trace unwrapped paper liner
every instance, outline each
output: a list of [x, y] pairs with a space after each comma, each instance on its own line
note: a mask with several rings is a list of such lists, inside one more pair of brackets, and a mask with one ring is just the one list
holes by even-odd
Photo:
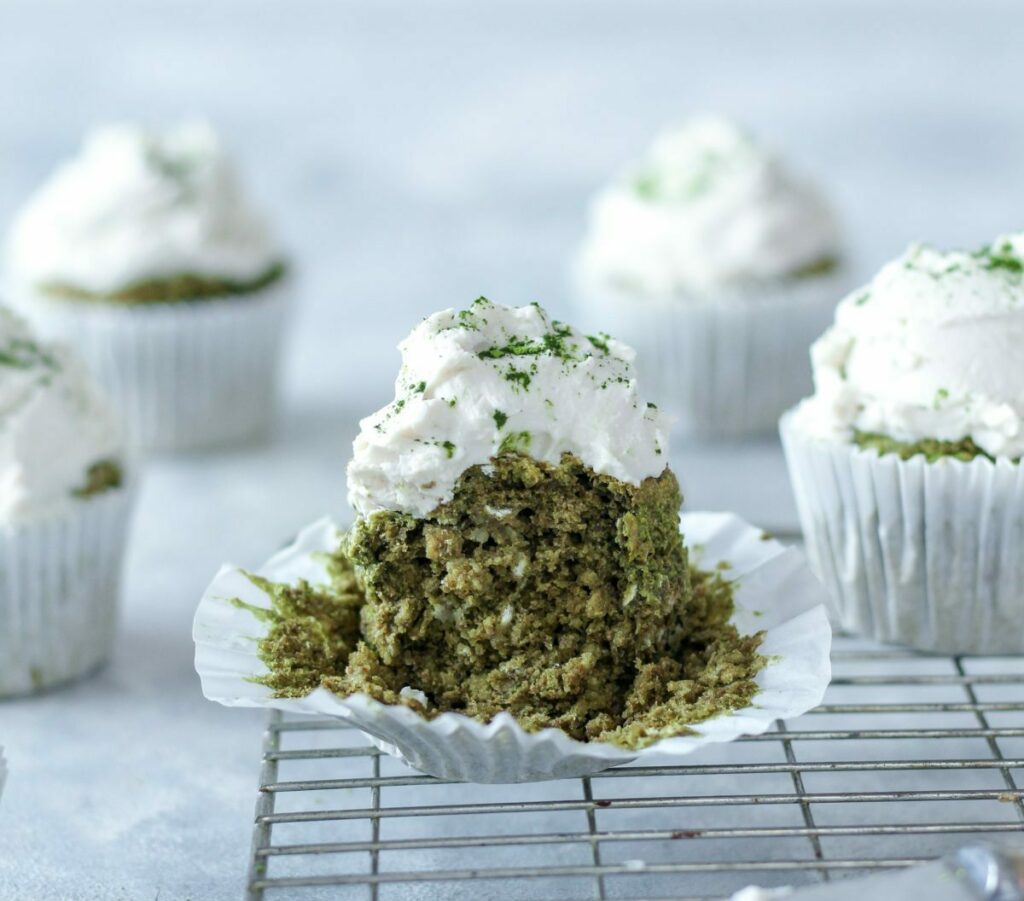
[[1024, 652], [1024, 464], [978, 457], [968, 462], [946, 457], [929, 463], [921, 454], [906, 460], [852, 444], [818, 439], [802, 433], [789, 413], [781, 420], [781, 434], [811, 565], [830, 591], [833, 610], [844, 630], [929, 651], [948, 653], [1002, 654]]
[[[195, 617], [196, 667], [205, 697], [228, 706], [261, 706], [304, 714], [336, 716], [362, 729], [379, 749], [401, 758], [419, 770], [441, 778], [477, 783], [522, 782], [581, 776], [638, 758], [661, 754], [686, 754], [708, 745], [767, 731], [775, 720], [796, 717], [820, 703], [829, 682], [831, 632], [823, 602], [825, 593], [798, 551], [785, 548], [731, 514], [695, 513], [682, 516], [682, 529], [696, 563], [707, 569], [727, 560], [729, 578], [737, 580], [733, 621], [742, 633], [767, 632], [760, 650], [770, 661], [756, 678], [759, 691], [750, 707], [693, 725], [694, 734], [670, 737], [638, 751], [603, 743], [574, 741], [557, 728], [526, 733], [509, 714], [500, 713], [488, 724], [448, 711], [429, 721], [403, 705], [388, 706], [361, 694], [341, 698], [321, 688], [300, 699], [274, 698], [270, 689], [252, 680], [268, 671], [257, 655], [257, 641], [267, 632], [267, 624], [232, 601], [268, 608], [271, 601], [239, 568], [224, 566], [204, 593]], [[288, 584], [303, 578], [315, 584], [325, 581], [323, 554], [337, 549], [339, 531], [325, 518], [304, 529], [293, 544], [281, 551], [256, 572], [263, 577]]]
[[287, 278], [247, 295], [133, 305], [49, 298], [40, 293], [12, 290], [11, 299], [19, 311], [45, 336], [74, 346], [105, 390], [131, 444], [142, 449], [168, 451], [222, 445], [258, 438], [269, 430], [276, 404], [279, 357], [292, 291]]
[[643, 394], [679, 418], [681, 431], [693, 437], [736, 437], [773, 431], [782, 413], [812, 390], [809, 348], [831, 322], [836, 304], [849, 286], [847, 272], [839, 268], [835, 273], [760, 284], [715, 295], [692, 297], [644, 297], [608, 287], [580, 286], [575, 292], [578, 319], [590, 328], [608, 333], [637, 349], [637, 368]]
[[0, 698], [31, 693], [71, 681], [96, 669], [110, 656], [115, 636], [126, 535], [134, 497], [134, 485], [130, 480], [128, 485], [69, 503], [66, 508], [35, 519], [0, 526]]

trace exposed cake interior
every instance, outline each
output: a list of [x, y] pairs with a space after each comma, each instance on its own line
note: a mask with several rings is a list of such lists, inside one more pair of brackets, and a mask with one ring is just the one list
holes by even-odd
[[403, 703], [430, 717], [452, 710], [485, 721], [506, 710], [527, 730], [556, 727], [575, 738], [639, 747], [724, 711], [746, 706], [755, 694], [754, 677], [764, 662], [757, 652], [760, 636], [742, 637], [728, 621], [733, 609], [731, 585], [722, 575], [693, 572], [679, 529], [680, 489], [663, 453], [668, 425], [662, 413], [638, 396], [631, 349], [605, 335], [585, 336], [535, 305], [509, 309], [481, 298], [464, 311], [447, 310], [425, 319], [401, 346], [403, 359], [393, 403], [364, 420], [348, 470], [349, 496], [358, 517], [330, 562], [331, 588], [266, 586], [274, 599], [270, 631], [260, 649], [270, 672], [264, 681], [280, 695], [304, 695], [320, 684], [340, 695], [362, 692], [387, 704]]
[[506, 710], [528, 731], [555, 726], [575, 738], [638, 748], [718, 714], [747, 706], [756, 692], [754, 678], [765, 661], [756, 651], [762, 636], [741, 636], [728, 621], [733, 609], [732, 588], [722, 574], [692, 571], [678, 527], [679, 487], [670, 469], [636, 487], [597, 473], [569, 454], [554, 466], [509, 453], [465, 472], [452, 499], [424, 518], [384, 511], [358, 522], [331, 560], [332, 588], [269, 586], [275, 605], [261, 655], [271, 671], [265, 681], [280, 696], [302, 696], [321, 685], [340, 695], [363, 692], [387, 704], [405, 703], [429, 717], [453, 710], [485, 721]]

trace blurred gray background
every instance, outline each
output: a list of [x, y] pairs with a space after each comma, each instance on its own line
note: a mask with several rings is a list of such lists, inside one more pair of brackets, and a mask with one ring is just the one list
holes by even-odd
[[[253, 192], [273, 215], [300, 275], [300, 304], [286, 362], [284, 411], [275, 441], [264, 447], [153, 462], [145, 483], [129, 558], [122, 643], [113, 665], [92, 681], [43, 698], [0, 705], [0, 743], [6, 745], [13, 773], [0, 808], [0, 898], [236, 898], [249, 842], [261, 716], [204, 703], [191, 667], [190, 617], [201, 590], [222, 560], [255, 565], [304, 523], [326, 512], [346, 517], [343, 469], [358, 419], [388, 399], [398, 360], [394, 345], [420, 316], [480, 295], [511, 305], [536, 300], [567, 316], [564, 266], [580, 235], [587, 197], [662, 126], [696, 112], [718, 112], [740, 119], [823, 183], [841, 213], [853, 265], [864, 278], [912, 239], [973, 246], [1022, 225], [1024, 133], [1024, 4], [994, 0], [747, 0], [489, 0], [343, 2], [339, 0], [0, 0], [0, 227], [97, 119], [136, 118], [157, 124], [184, 116], [208, 115], [232, 145]], [[766, 527], [795, 524], [783, 463], [773, 440], [746, 446], [674, 449], [691, 507], [735, 509]]]

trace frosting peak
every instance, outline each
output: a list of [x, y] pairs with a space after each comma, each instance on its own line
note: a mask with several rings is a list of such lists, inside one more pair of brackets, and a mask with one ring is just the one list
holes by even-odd
[[1024, 233], [1002, 237], [978, 252], [943, 252], [921, 245], [911, 246], [904, 255], [884, 266], [869, 285], [849, 295], [838, 305], [835, 324], [812, 346], [816, 394], [800, 406], [797, 421], [806, 432], [833, 439], [850, 441], [854, 431], [879, 433], [899, 441], [913, 443], [924, 440], [959, 441], [968, 437], [987, 454], [1013, 458], [1024, 455], [1024, 366], [1020, 365], [1024, 341]]
[[512, 309], [480, 299], [465, 311], [445, 310], [426, 318], [400, 345], [403, 360], [396, 384], [395, 401], [363, 420], [348, 470], [349, 501], [363, 517], [383, 509], [423, 516], [451, 497], [460, 473], [505, 451], [521, 451], [542, 462], [558, 463], [563, 453], [573, 453], [594, 470], [635, 485], [662, 472], [667, 464], [666, 417], [638, 397], [631, 348], [605, 335], [587, 336], [552, 318], [537, 304]]
[[258, 279], [280, 259], [263, 218], [251, 207], [242, 192], [233, 165], [215, 132], [206, 123], [190, 123], [160, 132], [128, 124], [108, 125], [89, 133], [78, 156], [62, 165], [28, 202], [13, 223], [8, 250], [10, 268], [15, 281], [34, 286], [58, 284], [98, 293], [114, 292], [139, 282], [188, 274], [246, 281]]
[[787, 169], [777, 156], [735, 125], [717, 118], [698, 118], [659, 137], [644, 158], [596, 197], [590, 212], [589, 230], [578, 259], [579, 277], [585, 285], [609, 285], [644, 295], [666, 295], [721, 289], [748, 282], [788, 277], [837, 257], [838, 248], [837, 230], [831, 211], [813, 187]]
[[80, 360], [64, 346], [36, 341], [21, 320], [0, 306], [0, 523], [45, 513], [75, 501], [75, 494], [87, 488], [91, 468], [100, 462], [123, 462], [123, 449], [112, 413]]

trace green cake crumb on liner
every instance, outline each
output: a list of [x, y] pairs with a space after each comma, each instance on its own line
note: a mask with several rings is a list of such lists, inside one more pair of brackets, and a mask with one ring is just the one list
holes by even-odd
[[463, 472], [451, 499], [423, 519], [386, 511], [358, 521], [327, 561], [328, 586], [284, 585], [249, 576], [272, 599], [270, 610], [244, 606], [270, 624], [258, 652], [270, 672], [259, 680], [279, 697], [302, 697], [321, 686], [341, 696], [360, 692], [387, 704], [403, 704], [430, 718], [451, 710], [487, 722], [501, 711], [509, 711], [527, 732], [554, 726], [575, 739], [639, 749], [668, 736], [691, 733], [693, 724], [749, 706], [757, 690], [754, 680], [767, 661], [758, 651], [763, 635], [741, 636], [732, 624], [733, 586], [721, 571], [704, 572], [691, 565], [678, 528], [679, 486], [670, 470], [635, 486], [598, 474], [568, 453], [554, 466], [511, 452]]

